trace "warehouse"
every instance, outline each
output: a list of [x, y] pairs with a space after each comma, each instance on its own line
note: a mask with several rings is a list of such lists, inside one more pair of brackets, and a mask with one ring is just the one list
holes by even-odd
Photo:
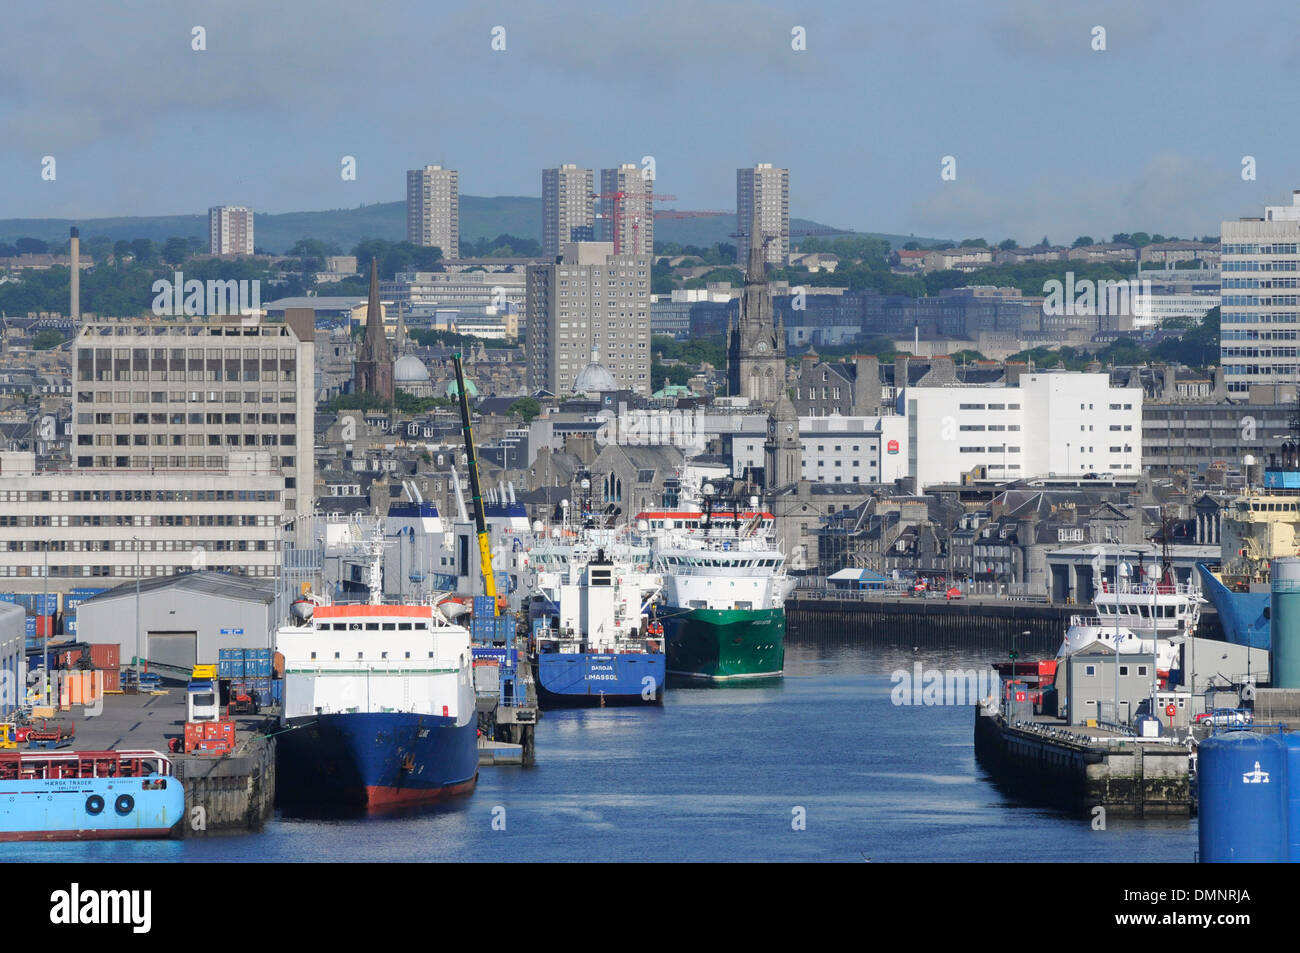
[[0, 602], [0, 719], [9, 716], [20, 701], [26, 678], [25, 660], [26, 626], [26, 613], [21, 606], [10, 603]]
[[274, 631], [284, 614], [279, 610], [274, 582], [206, 571], [140, 581], [138, 617], [136, 583], [126, 582], [81, 604], [78, 610], [78, 639], [93, 644], [118, 642], [124, 665], [137, 654], [137, 623], [141, 652], [151, 665], [187, 675], [194, 664], [217, 664], [219, 648], [271, 648]]

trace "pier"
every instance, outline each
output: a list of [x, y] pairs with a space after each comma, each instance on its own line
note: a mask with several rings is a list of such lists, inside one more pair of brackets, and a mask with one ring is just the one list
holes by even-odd
[[1057, 719], [1040, 716], [1008, 722], [998, 714], [986, 712], [976, 705], [974, 743], [977, 758], [996, 779], [1017, 791], [1075, 810], [1090, 810], [1099, 806], [1110, 812], [1125, 816], [1188, 815], [1195, 809], [1190, 782], [1190, 754], [1187, 744], [1167, 738], [1141, 739], [1089, 727], [1068, 726]]

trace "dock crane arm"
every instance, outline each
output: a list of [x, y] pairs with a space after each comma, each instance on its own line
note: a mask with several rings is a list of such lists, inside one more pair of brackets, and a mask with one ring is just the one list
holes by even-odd
[[471, 420], [461, 355], [455, 353], [452, 358], [456, 376], [463, 437], [466, 449], [467, 467], [470, 483], [474, 519], [480, 554], [480, 568], [484, 584], [484, 594], [493, 599], [494, 615], [500, 615], [500, 607], [497, 595], [478, 467], [477, 456], [471, 428]]

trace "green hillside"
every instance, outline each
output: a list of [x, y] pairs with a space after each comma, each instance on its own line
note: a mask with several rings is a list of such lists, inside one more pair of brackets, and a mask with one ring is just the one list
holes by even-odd
[[[256, 248], [274, 253], [285, 253], [295, 242], [304, 237], [334, 243], [347, 252], [363, 238], [379, 238], [395, 241], [405, 238], [405, 203], [400, 201], [333, 210], [254, 215]], [[0, 219], [0, 241], [11, 242], [23, 236], [60, 244], [67, 241], [70, 225], [79, 224], [83, 241], [102, 236], [113, 240], [147, 238], [160, 243], [171, 237], [207, 239], [207, 214], [89, 219], [78, 222], [66, 219]], [[502, 233], [541, 240], [541, 198], [518, 196], [460, 196], [461, 239], [468, 241], [495, 237]], [[735, 215], [717, 217], [656, 220], [656, 240], [706, 246], [719, 242], [734, 242]], [[909, 240], [929, 243], [938, 240], [876, 233], [861, 233], [883, 238], [896, 247]], [[791, 231], [829, 228], [821, 223], [792, 218]]]

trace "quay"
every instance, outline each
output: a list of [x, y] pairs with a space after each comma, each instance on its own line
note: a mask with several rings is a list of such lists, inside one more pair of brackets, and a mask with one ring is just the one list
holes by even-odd
[[164, 681], [159, 693], [142, 692], [136, 695], [104, 693], [101, 712], [93, 716], [78, 706], [60, 716], [72, 720], [76, 728], [73, 750], [148, 749], [165, 753], [171, 762], [174, 776], [183, 782], [186, 794], [185, 818], [176, 832], [182, 837], [222, 831], [259, 830], [272, 813], [275, 793], [275, 744], [270, 721], [264, 714], [232, 716], [236, 724], [236, 745], [233, 753], [219, 757], [168, 753], [168, 739], [183, 736], [187, 712], [185, 684]]
[[976, 704], [974, 742], [976, 757], [993, 776], [1013, 790], [1074, 810], [1090, 810], [1100, 805], [1108, 812], [1126, 816], [1189, 815], [1196, 809], [1191, 787], [1191, 742], [1181, 738], [1142, 738], [1097, 727], [1073, 726], [1051, 716], [1033, 715], [1007, 722], [998, 712]]

